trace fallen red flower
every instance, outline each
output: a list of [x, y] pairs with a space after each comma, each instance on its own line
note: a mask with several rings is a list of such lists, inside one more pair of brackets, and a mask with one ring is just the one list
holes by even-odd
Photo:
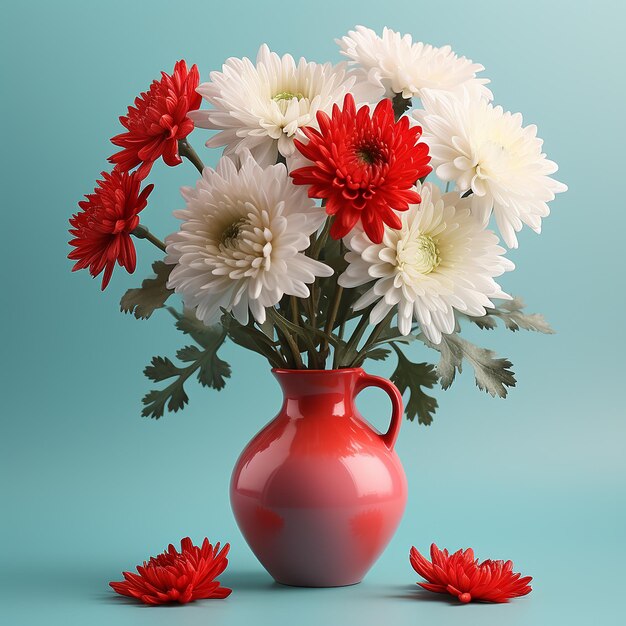
[[179, 152], [178, 141], [187, 137], [195, 127], [188, 115], [190, 111], [198, 109], [201, 103], [201, 96], [196, 92], [199, 82], [199, 74], [196, 64], [188, 71], [185, 60], [178, 61], [171, 76], [163, 72], [161, 80], [155, 80], [148, 90], [135, 99], [134, 106], [129, 106], [127, 115], [119, 117], [120, 121], [127, 131], [112, 138], [112, 144], [124, 148], [110, 157], [109, 161], [115, 164], [117, 169], [128, 172], [139, 164], [138, 175], [141, 179], [146, 177], [155, 161], [162, 157], [167, 165], [174, 166], [182, 162]]
[[432, 170], [427, 145], [418, 141], [423, 130], [418, 126], [410, 126], [406, 115], [395, 121], [392, 103], [389, 99], [381, 100], [370, 117], [370, 107], [364, 106], [357, 110], [353, 96], [347, 93], [342, 110], [335, 104], [331, 117], [321, 111], [316, 115], [320, 130], [308, 127], [301, 129], [309, 140], [306, 145], [296, 139], [295, 144], [302, 155], [313, 164], [290, 172], [296, 185], [309, 185], [308, 197], [326, 199], [326, 213], [335, 216], [330, 232], [331, 237], [338, 239], [346, 236], [360, 220], [364, 230], [372, 242], [381, 243], [385, 224], [396, 229], [401, 228], [400, 217], [394, 212], [408, 210], [409, 204], [422, 202], [420, 196], [413, 188], [416, 181], [424, 177]]
[[119, 594], [135, 598], [145, 603], [154, 605], [173, 602], [186, 603], [199, 599], [218, 598], [226, 598], [233, 590], [221, 586], [219, 582], [214, 579], [226, 569], [228, 563], [227, 556], [230, 546], [226, 543], [220, 552], [220, 542], [213, 547], [205, 537], [201, 547], [194, 546], [191, 540], [189, 537], [182, 539], [180, 553], [171, 543], [165, 552], [136, 567], [138, 574], [123, 572], [125, 581], [108, 583]]
[[446, 549], [440, 551], [433, 542], [430, 551], [432, 563], [421, 555], [415, 547], [411, 547], [410, 556], [411, 564], [415, 571], [426, 579], [429, 583], [416, 583], [427, 590], [440, 593], [449, 593], [465, 603], [475, 600], [498, 603], [503, 603], [512, 598], [527, 595], [532, 589], [529, 584], [533, 577], [524, 577], [512, 571], [513, 565], [512, 561], [486, 560], [481, 563], [474, 556], [473, 549], [459, 550], [450, 556]]
[[152, 183], [140, 191], [141, 182], [134, 172], [130, 174], [115, 170], [110, 173], [102, 172], [103, 180], [99, 180], [93, 194], [86, 195], [86, 200], [78, 203], [81, 210], [70, 218], [70, 226], [69, 233], [74, 237], [68, 243], [75, 248], [69, 253], [68, 258], [76, 261], [72, 271], [88, 268], [94, 278], [103, 271], [102, 290], [108, 285], [116, 262], [130, 273], [134, 272], [136, 265], [136, 251], [130, 234], [139, 224], [138, 213], [146, 207], [147, 199], [153, 188]]

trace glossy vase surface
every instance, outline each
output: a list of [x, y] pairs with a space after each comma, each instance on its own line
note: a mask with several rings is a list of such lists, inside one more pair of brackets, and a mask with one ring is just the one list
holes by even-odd
[[[322, 587], [350, 585], [360, 582], [387, 545], [399, 524], [406, 504], [407, 488], [405, 474], [394, 447], [402, 419], [402, 398], [396, 387], [386, 379], [368, 375], [360, 368], [337, 370], [272, 370], [283, 390], [284, 402], [279, 414], [256, 435], [243, 451], [234, 469], [231, 482], [231, 503], [237, 523], [253, 552], [276, 581], [287, 585]], [[359, 391], [371, 386], [379, 387], [389, 395], [392, 402], [392, 416], [388, 431], [382, 435], [357, 412], [354, 400]]]

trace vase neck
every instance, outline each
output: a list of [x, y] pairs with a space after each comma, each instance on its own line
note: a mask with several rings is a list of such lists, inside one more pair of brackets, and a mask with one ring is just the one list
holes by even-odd
[[337, 417], [348, 415], [353, 415], [355, 390], [358, 379], [365, 374], [361, 368], [352, 368], [336, 370], [273, 370], [273, 374], [277, 379], [283, 392], [284, 399], [283, 412], [289, 417], [295, 419], [310, 418], [322, 416], [328, 417], [332, 416]]

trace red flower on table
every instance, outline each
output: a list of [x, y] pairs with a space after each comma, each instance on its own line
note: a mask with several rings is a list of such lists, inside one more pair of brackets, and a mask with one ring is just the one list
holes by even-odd
[[167, 165], [174, 166], [182, 162], [179, 152], [178, 141], [187, 137], [194, 127], [192, 120], [187, 116], [190, 111], [198, 109], [201, 103], [201, 96], [196, 92], [199, 82], [199, 74], [196, 64], [188, 71], [185, 60], [177, 61], [172, 76], [162, 71], [162, 79], [154, 81], [147, 92], [142, 93], [135, 99], [134, 106], [129, 106], [127, 115], [120, 117], [120, 121], [127, 131], [112, 138], [112, 144], [124, 148], [110, 157], [109, 161], [115, 164], [117, 169], [128, 171], [139, 165], [138, 174], [141, 179], [146, 177], [155, 161], [162, 157]]
[[461, 602], [466, 603], [475, 600], [498, 603], [503, 603], [512, 598], [526, 595], [532, 590], [529, 584], [533, 577], [521, 577], [521, 574], [513, 572], [513, 565], [512, 561], [486, 560], [481, 563], [474, 556], [473, 549], [459, 550], [450, 556], [446, 549], [440, 551], [433, 542], [430, 549], [431, 563], [413, 546], [410, 550], [410, 560], [414, 570], [429, 582], [425, 583], [417, 583], [423, 588], [433, 592], [448, 593], [457, 597]]
[[173, 602], [186, 603], [199, 599], [218, 598], [226, 598], [233, 590], [221, 586], [215, 578], [225, 570], [228, 564], [227, 555], [230, 547], [227, 543], [220, 551], [220, 542], [213, 547], [205, 537], [201, 547], [194, 546], [191, 540], [188, 536], [182, 540], [180, 553], [171, 543], [167, 550], [136, 568], [138, 573], [122, 572], [125, 580], [120, 582], [109, 582], [110, 586], [119, 594], [135, 598], [145, 603], [154, 605]]
[[335, 216], [330, 233], [335, 240], [344, 237], [360, 220], [367, 236], [375, 243], [381, 243], [385, 224], [397, 229], [401, 228], [401, 222], [395, 211], [407, 211], [409, 204], [421, 202], [419, 194], [412, 188], [416, 181], [430, 173], [428, 146], [418, 142], [423, 130], [418, 126], [410, 127], [407, 116], [395, 121], [392, 103], [389, 99], [381, 100], [370, 117], [370, 108], [364, 105], [357, 112], [353, 95], [347, 94], [342, 109], [334, 105], [331, 118], [322, 111], [317, 114], [319, 130], [309, 127], [302, 129], [309, 141], [305, 144], [296, 139], [295, 144], [300, 153], [313, 164], [295, 169], [291, 174], [296, 185], [309, 185], [309, 197], [326, 199], [326, 213]]
[[68, 243], [75, 248], [67, 257], [76, 261], [72, 271], [88, 268], [92, 276], [96, 278], [103, 270], [102, 291], [108, 285], [116, 262], [130, 273], [134, 272], [136, 265], [136, 255], [131, 233], [139, 224], [138, 214], [147, 206], [147, 199], [154, 185], [147, 185], [141, 192], [140, 187], [141, 182], [136, 173], [114, 171], [110, 173], [102, 172], [103, 180], [99, 180], [93, 194], [86, 195], [86, 200], [78, 203], [81, 210], [70, 218], [70, 234], [74, 237]]

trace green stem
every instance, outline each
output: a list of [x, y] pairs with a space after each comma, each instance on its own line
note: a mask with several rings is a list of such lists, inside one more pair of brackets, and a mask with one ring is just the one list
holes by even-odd
[[[317, 318], [313, 303], [313, 299], [315, 295], [313, 291], [315, 285], [315, 281], [311, 287], [311, 294], [303, 303], [306, 310], [306, 316], [310, 325], [314, 332], [317, 330]], [[308, 367], [312, 369], [319, 369], [318, 354], [314, 347], [310, 347], [307, 351], [308, 357]]]
[[312, 253], [316, 243], [317, 237], [317, 232], [314, 233], [309, 236], [309, 246], [305, 252], [306, 256], [312, 257]]
[[260, 327], [258, 327], [258, 322], [255, 321], [256, 326], [253, 325], [252, 329], [256, 337], [258, 337], [257, 343], [263, 343], [270, 348], [274, 356], [275, 360], [266, 357], [272, 366], [281, 368], [287, 366], [287, 361], [280, 351], [274, 344], [273, 339], [269, 339]]
[[[311, 236], [310, 252], [309, 256], [314, 259], [317, 260], [321, 251], [326, 243], [332, 222], [332, 217], [328, 217], [325, 222], [323, 227], [320, 233]], [[308, 311], [309, 321], [313, 329], [317, 329], [317, 315], [320, 291], [318, 282], [318, 278], [316, 278], [310, 288], [310, 294], [306, 304]], [[319, 368], [318, 356], [318, 352], [314, 352], [309, 355], [313, 362], [309, 364], [315, 368]]]
[[279, 315], [273, 307], [268, 307], [267, 312], [276, 325], [278, 331], [282, 334], [286, 341], [292, 355], [295, 367], [295, 369], [304, 369], [299, 348], [296, 342], [286, 326], [282, 322]]
[[324, 331], [326, 336], [322, 342], [320, 350], [320, 360], [325, 365], [329, 350], [329, 340], [328, 338], [332, 333], [339, 308], [343, 292], [343, 288], [338, 284], [336, 284], [330, 311], [327, 320]]
[[381, 333], [385, 328], [391, 320], [395, 314], [395, 312], [392, 308], [388, 313], [383, 320], [376, 325], [370, 336], [366, 341], [363, 347], [365, 349], [369, 347], [376, 342]]
[[165, 243], [152, 234], [147, 228], [141, 224], [140, 224], [130, 233], [134, 236], [139, 239], [145, 239], [149, 241], [154, 245], [164, 252], [166, 251]]
[[351, 350], [356, 348], [367, 326], [369, 320], [370, 306], [363, 314], [351, 336], [347, 343], [346, 350], [347, 354]]
[[[309, 297], [302, 301], [305, 309], [308, 322], [313, 331], [313, 335], [315, 336], [317, 328], [317, 318], [316, 311], [314, 304], [317, 277], [311, 286]], [[307, 350], [308, 356], [308, 366], [312, 369], [319, 369], [318, 362], [318, 354], [314, 347], [312, 347]]]
[[[295, 325], [301, 326], [301, 318], [299, 309], [298, 298], [294, 296], [290, 296], [290, 305], [292, 321]], [[315, 350], [309, 347], [307, 349], [308, 361], [309, 367], [315, 367], [317, 361], [316, 358], [317, 354], [316, 354]], [[309, 315], [309, 321], [310, 319], [310, 313]]]
[[204, 167], [204, 165], [200, 158], [192, 146], [191, 146], [186, 138], [178, 140], [179, 155], [186, 158], [195, 166], [198, 171], [202, 174]]
[[410, 98], [407, 99], [403, 97], [401, 93], [396, 93], [393, 98], [392, 101], [395, 120], [398, 121], [403, 114], [411, 107], [412, 103]]
[[300, 318], [298, 308], [298, 299], [294, 296], [290, 296], [290, 305], [293, 324], [300, 325]]
[[335, 322], [339, 308], [343, 292], [343, 287], [337, 284], [335, 289], [331, 308], [329, 316], [326, 324], [325, 329], [326, 334], [331, 334], [334, 327]]
[[327, 240], [332, 222], [333, 218], [330, 215], [326, 220], [324, 224], [323, 228], [321, 232], [315, 241], [312, 247], [312, 252], [311, 257], [314, 259], [318, 259], [320, 253]]
[[[334, 294], [334, 300], [331, 312], [332, 318], [328, 330], [331, 334], [337, 320], [337, 316], [343, 294], [343, 289], [337, 283]], [[349, 306], [344, 313], [343, 318], [339, 320], [340, 332], [340, 339], [342, 339], [345, 328], [346, 319], [345, 318], [349, 309]], [[346, 248], [342, 238], [339, 242], [339, 254], [340, 258], [345, 258]]]
[[387, 313], [384, 319], [375, 326], [372, 332], [365, 342], [363, 346], [359, 351], [352, 364], [362, 363], [365, 360], [367, 351], [378, 339], [383, 330], [385, 329], [395, 314], [394, 308]]
[[177, 321], [181, 319], [182, 318], [182, 314], [178, 312], [175, 308], [171, 306], [167, 306], [166, 309]]
[[310, 325], [315, 329], [316, 321], [316, 316], [314, 310], [311, 295], [310, 297], [303, 301], [306, 311], [306, 315], [308, 319]]
[[[341, 342], [344, 336], [346, 323], [345, 318], [341, 323], [339, 329], [338, 334], [338, 338]], [[338, 352], [336, 348], [333, 353], [333, 357], [332, 368], [337, 370], [338, 364]]]

